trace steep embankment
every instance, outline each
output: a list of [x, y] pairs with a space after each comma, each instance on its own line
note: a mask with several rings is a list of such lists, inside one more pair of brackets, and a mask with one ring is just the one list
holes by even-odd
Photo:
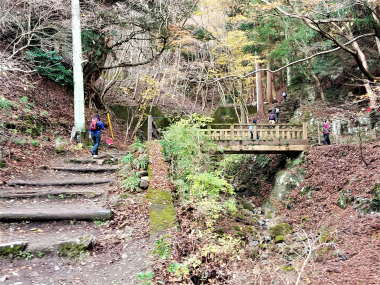
[[378, 142], [362, 145], [341, 145], [313, 147], [306, 157], [305, 171], [306, 175], [304, 183], [290, 194], [290, 209], [284, 210], [283, 213], [291, 224], [297, 227], [301, 226], [309, 232], [314, 232], [321, 242], [331, 243], [331, 247], [315, 252], [315, 261], [307, 268], [308, 274], [311, 278], [311, 284], [379, 284], [380, 244], [380, 217], [378, 213], [380, 204], [380, 144]]
[[35, 76], [29, 77], [6, 77], [0, 78], [0, 83], [5, 87], [0, 90], [0, 183], [19, 171], [24, 168], [30, 168], [40, 164], [54, 153], [55, 141], [59, 136], [68, 137], [70, 133], [73, 120], [72, 114], [73, 106], [72, 97], [67, 89], [47, 80]]

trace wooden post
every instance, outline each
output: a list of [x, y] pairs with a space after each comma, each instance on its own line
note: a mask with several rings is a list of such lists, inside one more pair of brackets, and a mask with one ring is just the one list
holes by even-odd
[[148, 121], [147, 136], [147, 140], [150, 141], [152, 140], [153, 128], [153, 118], [150, 114], [148, 117]]
[[278, 125], [276, 125], [275, 129], [276, 127], [276, 139], [278, 140], [278, 144], [280, 144], [280, 126]]
[[307, 140], [308, 138], [307, 127], [307, 123], [304, 122], [303, 125], [303, 140]]

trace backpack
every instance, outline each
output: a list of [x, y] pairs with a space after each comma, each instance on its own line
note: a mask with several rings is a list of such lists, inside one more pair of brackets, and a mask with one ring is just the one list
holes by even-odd
[[93, 131], [97, 130], [98, 128], [97, 124], [98, 120], [97, 118], [92, 118], [90, 126], [90, 130]]
[[272, 112], [269, 116], [269, 120], [275, 120], [276, 118], [275, 114], [273, 113]]

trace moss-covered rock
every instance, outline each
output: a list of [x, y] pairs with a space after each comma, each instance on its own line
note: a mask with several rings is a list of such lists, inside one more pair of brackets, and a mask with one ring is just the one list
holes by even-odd
[[285, 236], [288, 234], [292, 233], [293, 230], [291, 225], [290, 225], [286, 223], [281, 223], [274, 226], [269, 229], [269, 230], [272, 237], [274, 238], [278, 236]]
[[26, 249], [27, 245], [27, 243], [23, 242], [14, 242], [10, 243], [0, 244], [0, 256], [14, 257], [18, 256]]
[[65, 242], [59, 245], [58, 248], [58, 252], [59, 256], [72, 258], [76, 258], [80, 256], [86, 252], [93, 243], [93, 237], [89, 236], [90, 237], [83, 237], [77, 240], [73, 241]]
[[152, 233], [157, 233], [170, 228], [174, 227], [176, 224], [176, 213], [172, 199], [172, 194], [168, 191], [152, 189], [148, 189], [147, 198], [151, 204], [150, 211], [149, 216], [150, 214], [150, 224]]
[[274, 239], [275, 243], [281, 243], [285, 241], [285, 239], [284, 235], [276, 235]]

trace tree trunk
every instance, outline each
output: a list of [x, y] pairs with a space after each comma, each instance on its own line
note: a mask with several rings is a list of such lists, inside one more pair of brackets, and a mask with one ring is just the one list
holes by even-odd
[[[256, 75], [256, 85], [257, 103], [257, 109], [258, 115], [260, 118], [264, 118], [264, 107], [262, 85], [261, 72], [257, 72]], [[258, 61], [256, 59], [256, 70], [258, 70], [260, 69], [260, 65]]]
[[[268, 71], [267, 74], [267, 78], [266, 97], [270, 105], [271, 107], [273, 103], [272, 86], [272, 81], [273, 83], [272, 77], [272, 73]], [[269, 62], [267, 68], [270, 69], [270, 65]]]
[[72, 0], [71, 4], [72, 6], [72, 31], [73, 53], [73, 68], [74, 90], [74, 126], [75, 132], [86, 132], [85, 126], [84, 93], [83, 77], [82, 62], [82, 47], [81, 38], [80, 15], [80, 7], [79, 0]]
[[364, 86], [366, 90], [367, 94], [369, 98], [369, 107], [372, 108], [376, 108], [377, 106], [377, 98], [376, 94], [372, 88], [369, 81], [366, 81], [364, 84]]

